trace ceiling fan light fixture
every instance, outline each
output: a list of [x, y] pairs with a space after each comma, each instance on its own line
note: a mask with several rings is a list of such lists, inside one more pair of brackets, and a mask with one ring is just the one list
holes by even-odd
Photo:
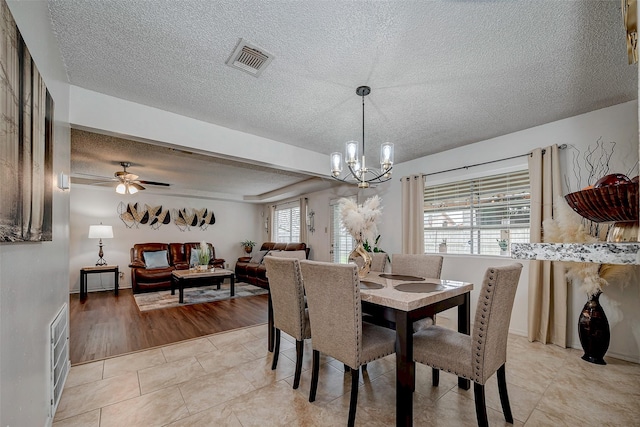
[[126, 191], [127, 189], [124, 183], [119, 183], [116, 188], [116, 192], [119, 194], [126, 194]]
[[127, 190], [128, 194], [134, 194], [138, 192], [138, 190], [135, 186], [131, 184], [127, 184]]

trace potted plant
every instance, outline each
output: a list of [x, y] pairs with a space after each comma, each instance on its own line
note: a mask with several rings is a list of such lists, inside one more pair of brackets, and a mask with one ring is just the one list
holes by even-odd
[[247, 254], [250, 254], [252, 251], [256, 243], [254, 241], [248, 240], [246, 240], [240, 243], [241, 245], [244, 249]]
[[508, 241], [505, 239], [496, 239], [500, 248], [501, 251], [501, 255], [505, 255], [507, 253], [508, 247]]
[[211, 256], [208, 245], [204, 240], [200, 244], [200, 248], [198, 252], [198, 261], [199, 263], [198, 270], [206, 270], [208, 267], [209, 262], [211, 258]]

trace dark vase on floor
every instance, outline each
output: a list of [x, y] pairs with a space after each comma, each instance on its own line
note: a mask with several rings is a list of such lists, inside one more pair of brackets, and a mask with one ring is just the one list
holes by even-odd
[[582, 357], [582, 359], [592, 363], [605, 365], [604, 356], [608, 348], [610, 341], [610, 333], [608, 321], [604, 311], [599, 302], [600, 291], [596, 294], [591, 296], [583, 308], [579, 318], [579, 336], [581, 344], [585, 353]]

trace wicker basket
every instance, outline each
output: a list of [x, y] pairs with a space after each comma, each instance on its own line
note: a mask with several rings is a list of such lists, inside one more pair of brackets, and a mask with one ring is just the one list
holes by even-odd
[[587, 189], [565, 195], [565, 198], [572, 209], [582, 216], [594, 222], [619, 222], [638, 221], [639, 216], [638, 193], [638, 184], [633, 183], [623, 184]]

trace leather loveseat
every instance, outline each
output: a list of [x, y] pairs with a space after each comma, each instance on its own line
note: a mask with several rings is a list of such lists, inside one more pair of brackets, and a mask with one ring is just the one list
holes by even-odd
[[264, 242], [259, 251], [256, 252], [253, 257], [242, 257], [237, 260], [235, 268], [236, 282], [245, 282], [263, 288], [268, 289], [268, 280], [266, 276], [266, 267], [261, 259], [270, 251], [304, 251], [308, 260], [310, 250], [305, 243], [286, 243]]
[[[129, 266], [131, 269], [131, 280], [133, 293], [162, 290], [167, 290], [171, 288], [171, 280], [172, 272], [177, 269], [188, 269], [192, 249], [199, 248], [200, 242], [189, 242], [187, 243], [148, 243], [136, 244], [130, 250], [131, 263]], [[224, 268], [225, 259], [217, 259], [215, 256], [215, 249], [210, 242], [208, 245], [212, 256], [209, 265], [218, 268]], [[154, 254], [154, 265], [147, 265], [145, 258], [146, 252]]]

